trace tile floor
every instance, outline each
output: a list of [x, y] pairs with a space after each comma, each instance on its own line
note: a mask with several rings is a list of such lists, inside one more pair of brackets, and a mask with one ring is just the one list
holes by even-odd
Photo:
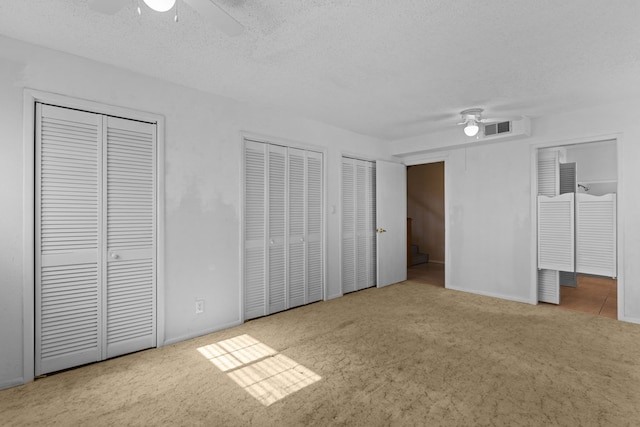
[[588, 313], [610, 318], [617, 319], [617, 280], [598, 276], [578, 275], [577, 283], [577, 287], [571, 287], [561, 286], [561, 300], [559, 308]]
[[[582, 312], [610, 318], [617, 319], [617, 280], [605, 277], [582, 275], [578, 275], [577, 287], [571, 287], [561, 286], [561, 302], [558, 308]], [[444, 287], [444, 264], [426, 263], [413, 266], [407, 269], [407, 276], [409, 280], [440, 287]]]

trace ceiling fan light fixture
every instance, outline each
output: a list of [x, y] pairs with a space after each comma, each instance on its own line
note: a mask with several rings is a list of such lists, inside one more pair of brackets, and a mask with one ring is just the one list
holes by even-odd
[[464, 133], [468, 136], [476, 136], [479, 131], [479, 127], [476, 121], [474, 120], [469, 120], [466, 124], [464, 128]]
[[173, 8], [177, 0], [144, 0], [145, 4], [149, 7], [155, 11], [160, 12], [166, 12]]

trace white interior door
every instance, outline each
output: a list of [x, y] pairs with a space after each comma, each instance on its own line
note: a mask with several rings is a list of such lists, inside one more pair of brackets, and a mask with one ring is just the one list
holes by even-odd
[[103, 227], [106, 231], [106, 249], [103, 253], [104, 274], [103, 307], [105, 315], [104, 334], [106, 342], [103, 358], [108, 358], [156, 346], [156, 137], [156, 125], [113, 117], [105, 117], [103, 152], [103, 168], [105, 175], [103, 182], [103, 203], [107, 208]]
[[244, 302], [245, 318], [248, 319], [266, 315], [266, 246], [265, 242], [266, 230], [266, 208], [267, 204], [266, 195], [266, 144], [249, 141], [245, 141], [245, 157], [244, 164], [245, 172], [244, 231]]
[[401, 164], [384, 161], [376, 161], [376, 211], [377, 233], [377, 286], [381, 287], [406, 280], [406, 167]]
[[273, 313], [287, 309], [286, 294], [286, 264], [287, 244], [286, 240], [287, 218], [286, 208], [287, 204], [287, 192], [286, 185], [287, 181], [286, 152], [286, 147], [269, 145], [268, 150], [267, 188], [268, 194], [268, 219], [267, 223], [268, 239], [268, 275], [268, 284], [267, 288], [268, 296], [268, 312]]
[[36, 375], [47, 373], [155, 346], [156, 338], [156, 125], [63, 108], [38, 104], [36, 127], [36, 350], [35, 355]]
[[102, 274], [101, 246], [102, 222], [101, 196], [102, 152], [101, 148], [102, 126], [101, 115], [37, 104], [36, 143], [36, 280], [35, 373], [38, 375], [100, 360], [102, 352], [101, 302]]

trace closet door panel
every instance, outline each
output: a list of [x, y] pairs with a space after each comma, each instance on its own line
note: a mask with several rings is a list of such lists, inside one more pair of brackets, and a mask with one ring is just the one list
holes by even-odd
[[45, 105], [37, 104], [36, 137], [36, 311], [36, 349], [35, 372], [39, 375], [99, 360], [101, 356], [100, 308], [101, 266], [100, 258], [101, 210], [100, 186], [101, 162], [100, 142], [102, 123], [99, 115]]
[[106, 249], [104, 253], [105, 273], [104, 301], [106, 348], [105, 358], [112, 357], [156, 346], [156, 138], [155, 125], [105, 116], [104, 137], [104, 199], [106, 207]]
[[577, 212], [576, 217], [576, 271], [580, 273], [600, 275], [615, 278], [617, 274], [617, 229], [616, 206], [616, 194], [608, 194], [600, 196], [594, 196], [582, 193], [576, 193]]
[[356, 220], [355, 206], [356, 201], [355, 180], [355, 160], [346, 158], [342, 158], [342, 165], [342, 243], [342, 292], [345, 293], [356, 291], [356, 249], [355, 240]]
[[307, 272], [307, 303], [323, 300], [324, 271], [323, 248], [322, 242], [323, 238], [323, 153], [307, 152], [307, 172], [306, 183], [307, 205], [307, 234], [306, 238], [307, 246], [307, 262], [306, 266]]
[[368, 231], [368, 224], [369, 220], [367, 198], [367, 180], [369, 180], [367, 162], [363, 161], [356, 161], [356, 256], [356, 289], [359, 290], [367, 288], [368, 276], [368, 259], [367, 255]]
[[542, 195], [538, 196], [538, 269], [545, 269], [569, 272], [575, 271], [574, 252], [575, 248], [574, 229], [574, 193], [566, 193], [552, 198]]
[[366, 183], [367, 205], [367, 214], [366, 227], [364, 231], [366, 248], [367, 254], [366, 259], [367, 267], [366, 287], [371, 287], [376, 286], [376, 258], [377, 260], [376, 250], [376, 174], [374, 162], [367, 162], [367, 179]]
[[286, 226], [287, 222], [286, 213], [286, 184], [287, 180], [286, 165], [286, 147], [270, 145], [268, 149], [268, 243], [268, 312], [272, 313], [286, 309]]
[[266, 272], [265, 250], [266, 226], [266, 144], [250, 141], [245, 141], [245, 243], [244, 280], [245, 284], [244, 293], [245, 320], [266, 315], [266, 282], [265, 278]]
[[289, 171], [288, 188], [288, 233], [289, 237], [288, 264], [288, 295], [289, 301], [288, 308], [303, 305], [305, 301], [306, 277], [305, 270], [306, 258], [305, 253], [306, 246], [305, 242], [306, 216], [305, 203], [306, 199], [305, 188], [305, 151], [290, 148], [288, 155], [288, 167]]

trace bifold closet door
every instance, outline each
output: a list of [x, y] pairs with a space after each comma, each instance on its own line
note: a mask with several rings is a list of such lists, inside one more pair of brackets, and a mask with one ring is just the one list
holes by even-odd
[[323, 279], [324, 275], [323, 268], [322, 223], [323, 215], [322, 208], [323, 204], [322, 183], [322, 154], [298, 149], [288, 148], [288, 245], [288, 278], [287, 282], [288, 294], [288, 308], [290, 308], [317, 301], [322, 300]]
[[101, 176], [102, 172], [102, 117], [95, 114], [37, 104], [36, 137], [36, 291], [36, 315], [35, 370], [38, 375], [100, 360], [102, 356], [102, 254], [101, 250], [102, 218]]
[[245, 144], [245, 202], [244, 307], [245, 319], [254, 318], [323, 299], [324, 275], [323, 246], [323, 157], [321, 153], [247, 140]]
[[141, 122], [105, 116], [103, 169], [105, 173], [103, 196], [105, 211], [104, 272], [105, 284], [103, 292], [104, 301], [106, 358], [112, 357], [156, 346], [156, 138], [155, 125]]
[[47, 373], [155, 346], [156, 342], [156, 216], [155, 125], [46, 105], [37, 104], [36, 141], [36, 375]]
[[287, 309], [286, 298], [286, 234], [287, 222], [286, 211], [287, 197], [286, 186], [287, 182], [286, 153], [286, 148], [281, 146], [268, 145], [268, 167], [267, 171], [268, 193], [267, 249], [268, 307], [268, 312], [273, 313]]
[[346, 293], [371, 287], [376, 285], [376, 251], [375, 228], [376, 203], [375, 192], [375, 163], [346, 157], [342, 161], [342, 291]]
[[267, 163], [267, 144], [250, 141], [245, 141], [244, 165], [245, 187], [244, 232], [245, 236], [244, 249], [244, 303], [245, 319], [250, 319], [268, 314], [266, 299], [266, 276], [267, 272], [266, 259], [266, 243], [267, 193], [266, 179]]

